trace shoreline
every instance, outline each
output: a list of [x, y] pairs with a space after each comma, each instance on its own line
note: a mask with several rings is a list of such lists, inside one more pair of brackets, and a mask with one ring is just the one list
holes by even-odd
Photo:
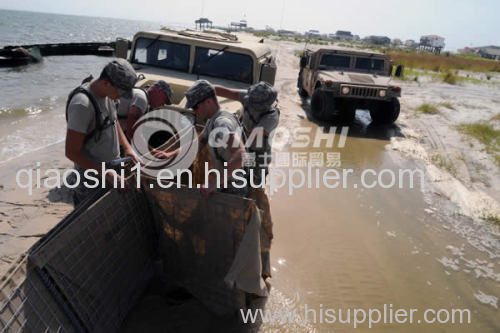
[[16, 171], [22, 168], [29, 168], [34, 166], [36, 162], [41, 162], [41, 169], [52, 168], [64, 169], [72, 167], [72, 163], [64, 157], [64, 144], [60, 142], [36, 151], [29, 152], [0, 164], [0, 186], [1, 190], [0, 195], [0, 275], [4, 274], [12, 262], [43, 236], [73, 209], [70, 192], [64, 188], [49, 190], [42, 188], [34, 188], [32, 196], [28, 194], [27, 190], [19, 188], [16, 183]]

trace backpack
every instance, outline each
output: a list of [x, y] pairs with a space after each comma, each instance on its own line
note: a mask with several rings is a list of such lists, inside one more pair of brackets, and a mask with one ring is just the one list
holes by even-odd
[[[257, 125], [261, 120], [262, 118], [266, 116], [275, 113], [273, 112], [278, 112], [278, 116], [280, 116], [280, 109], [276, 106], [272, 106], [270, 110], [263, 112], [259, 113], [258, 119], [256, 119], [252, 113], [248, 110], [245, 108], [243, 109], [243, 113], [249, 114], [248, 115], [250, 119], [253, 123], [254, 124], [253, 126]], [[239, 120], [241, 124], [243, 121], [243, 115], [242, 113], [240, 120]]]
[[87, 96], [92, 105], [94, 109], [95, 127], [91, 132], [86, 135], [85, 141], [93, 137], [95, 138], [95, 141], [98, 141], [103, 130], [109, 127], [114, 125], [115, 121], [110, 121], [109, 116], [105, 118], [104, 123], [102, 122], [100, 117], [101, 111], [98, 103], [94, 96], [86, 90], [83, 86], [84, 84], [89, 83], [93, 78], [92, 74], [82, 81], [80, 85], [71, 91], [68, 97], [66, 105], [66, 123], [68, 120], [68, 108], [70, 103], [72, 99], [76, 94], [81, 93]]

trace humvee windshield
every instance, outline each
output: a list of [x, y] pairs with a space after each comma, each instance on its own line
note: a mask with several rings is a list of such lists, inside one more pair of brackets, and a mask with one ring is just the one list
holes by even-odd
[[355, 68], [358, 69], [372, 71], [383, 71], [384, 69], [384, 60], [382, 59], [366, 58], [356, 58]]
[[203, 75], [220, 78], [247, 83], [252, 83], [253, 79], [252, 75], [253, 71], [253, 61], [251, 57], [243, 54], [200, 47], [196, 47], [195, 61], [193, 69], [193, 73]]
[[187, 72], [189, 68], [190, 50], [190, 46], [185, 44], [175, 43], [156, 39], [144, 38], [139, 38], [136, 42], [133, 58], [134, 63], [144, 64], [153, 66]]
[[[251, 84], [253, 81], [253, 59], [248, 55], [225, 51], [201, 47], [196, 47], [195, 52], [195, 60], [192, 73], [207, 76], [219, 78]], [[149, 38], [141, 38], [137, 39], [133, 56], [133, 63], [142, 64], [185, 72], [189, 72], [190, 49], [190, 45]]]
[[332, 67], [349, 68], [350, 66], [350, 59], [352, 59], [348, 56], [326, 54], [325, 54], [321, 57], [320, 66]]

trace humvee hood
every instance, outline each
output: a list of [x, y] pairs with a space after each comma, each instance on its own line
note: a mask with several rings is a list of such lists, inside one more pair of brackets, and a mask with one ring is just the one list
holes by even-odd
[[387, 76], [382, 76], [371, 74], [365, 73], [361, 73], [343, 72], [336, 70], [329, 71], [323, 70], [318, 72], [318, 80], [323, 81], [332, 80], [330, 81], [345, 83], [355, 84], [364, 85], [362, 84], [371, 85], [377, 85], [384, 86], [389, 85], [391, 78]]

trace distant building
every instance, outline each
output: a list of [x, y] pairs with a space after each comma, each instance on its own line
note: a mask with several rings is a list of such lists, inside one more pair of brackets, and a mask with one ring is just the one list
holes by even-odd
[[418, 47], [418, 43], [417, 43], [413, 40], [409, 39], [404, 42], [404, 46], [407, 48], [416, 48]]
[[238, 22], [231, 22], [230, 25], [231, 30], [246, 30], [248, 28], [246, 20], [241, 20]]
[[440, 54], [441, 50], [444, 48], [445, 44], [445, 40], [443, 37], [436, 35], [425, 35], [420, 38], [420, 40], [419, 49], [432, 52], [438, 54]]
[[391, 41], [391, 45], [394, 47], [401, 47], [403, 44], [401, 40], [397, 38], [396, 38], [392, 40]]
[[202, 30], [206, 28], [212, 28], [213, 26], [213, 22], [207, 18], [199, 18], [199, 19], [195, 21], [195, 26], [197, 30], [199, 25], [199, 29]]
[[495, 60], [500, 60], [500, 47], [498, 46], [483, 46], [485, 47], [481, 47], [475, 48], [477, 53], [482, 57]]
[[320, 38], [321, 36], [320, 32], [317, 30], [308, 30], [310, 31], [306, 32], [306, 37], [311, 38]]
[[329, 34], [329, 38], [335, 39], [338, 40], [344, 40], [351, 41], [355, 38], [354, 37], [350, 31], [343, 31], [339, 30], [334, 34]]
[[297, 32], [283, 29], [281, 29], [276, 32], [280, 35], [285, 35], [294, 36], [299, 34]]
[[363, 39], [363, 42], [367, 43], [367, 44], [383, 46], [389, 46], [391, 41], [389, 37], [383, 36], [368, 36]]
[[274, 28], [270, 27], [272, 26], [266, 25], [265, 27], [265, 31], [270, 32], [275, 32]]

